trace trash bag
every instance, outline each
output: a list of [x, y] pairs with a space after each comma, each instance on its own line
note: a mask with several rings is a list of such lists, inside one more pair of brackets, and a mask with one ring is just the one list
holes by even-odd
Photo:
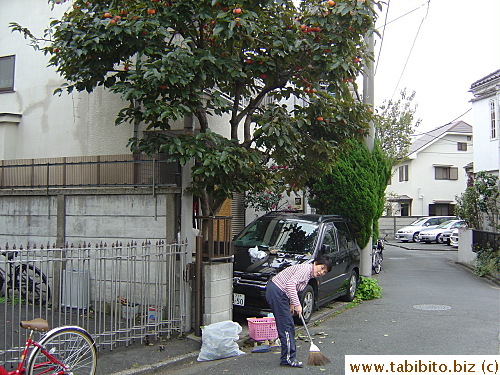
[[224, 321], [211, 324], [202, 328], [202, 346], [197, 361], [206, 361], [219, 359], [246, 354], [240, 350], [236, 341], [239, 339], [239, 334], [242, 330], [242, 328], [238, 323], [230, 321]]

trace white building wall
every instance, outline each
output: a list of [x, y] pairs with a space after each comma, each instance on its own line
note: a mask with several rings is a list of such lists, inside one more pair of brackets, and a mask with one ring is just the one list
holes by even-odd
[[[444, 202], [455, 204], [456, 200], [455, 197], [463, 192], [466, 187], [467, 177], [463, 168], [472, 161], [473, 144], [471, 140], [467, 140], [467, 135], [451, 134], [445, 134], [442, 138], [417, 153], [414, 158], [397, 165], [393, 170], [393, 174], [391, 180], [391, 184], [386, 188], [386, 193], [394, 193], [397, 195], [407, 195], [413, 199], [412, 201], [410, 215], [421, 216], [425, 216], [429, 215], [429, 204]], [[435, 180], [435, 165], [449, 166], [458, 167], [458, 180]], [[408, 163], [409, 180], [405, 181], [399, 182], [398, 167]], [[457, 151], [457, 142], [465, 142], [468, 144], [467, 151]]]
[[[127, 146], [128, 141], [134, 134], [133, 125], [122, 124], [115, 127], [115, 119], [119, 110], [125, 106], [119, 97], [102, 88], [98, 88], [91, 94], [74, 92], [70, 94], [53, 95], [54, 90], [64, 82], [56, 72], [54, 67], [48, 67], [48, 56], [32, 48], [20, 33], [10, 31], [9, 22], [16, 22], [29, 29], [37, 36], [43, 36], [43, 31], [48, 25], [51, 18], [58, 18], [72, 4], [69, 2], [55, 6], [52, 12], [47, 1], [31, 0], [20, 0], [16, 1], [0, 0], [0, 56], [16, 55], [15, 68], [14, 92], [0, 92], [0, 160], [70, 156], [90, 156], [123, 154], [131, 152]], [[214, 116], [209, 119], [212, 130], [226, 136], [230, 136], [229, 116], [220, 117]], [[21, 116], [15, 121], [2, 114], [15, 114]], [[172, 127], [181, 128], [185, 125], [180, 121]]]
[[91, 95], [76, 92], [71, 94], [53, 95], [53, 91], [64, 82], [56, 73], [54, 67], [48, 67], [48, 56], [32, 48], [20, 33], [11, 31], [8, 26], [10, 22], [16, 22], [30, 29], [36, 36], [43, 36], [43, 31], [48, 25], [50, 18], [58, 17], [71, 5], [67, 3], [54, 7], [54, 11], [50, 11], [50, 6], [46, 1], [30, 0], [9, 1], [0, 0], [0, 56], [16, 55], [15, 66], [14, 92], [0, 92], [0, 113], [9, 113], [21, 115], [19, 123], [0, 122], [0, 133], [3, 128], [9, 128], [7, 133], [4, 129], [5, 141], [10, 146], [0, 149], [0, 159], [15, 159], [69, 156], [107, 155], [128, 153], [126, 145], [132, 134], [132, 127], [126, 126], [115, 127], [114, 120], [120, 107], [120, 100], [108, 93], [104, 94], [102, 88]]
[[[473, 159], [474, 163], [474, 172], [485, 171], [497, 174], [500, 166], [500, 134], [498, 134], [500, 131], [500, 90], [497, 90], [496, 95], [488, 97], [472, 102], [473, 122], [473, 132], [475, 148]], [[490, 99], [495, 101], [497, 124], [497, 134], [496, 138], [491, 138]]]

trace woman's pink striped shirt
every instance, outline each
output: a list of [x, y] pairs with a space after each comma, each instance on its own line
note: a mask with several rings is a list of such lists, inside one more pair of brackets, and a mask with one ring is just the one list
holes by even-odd
[[301, 304], [297, 293], [305, 288], [311, 278], [313, 278], [313, 263], [309, 263], [307, 264], [301, 264], [288, 267], [281, 271], [275, 276], [272, 279], [273, 283], [281, 289], [288, 296], [291, 305], [297, 306]]

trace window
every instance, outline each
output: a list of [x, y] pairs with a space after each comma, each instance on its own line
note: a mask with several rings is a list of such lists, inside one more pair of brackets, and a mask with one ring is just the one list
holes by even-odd
[[6, 56], [0, 57], [0, 91], [14, 91], [14, 70], [15, 56], [13, 55], [11, 56]]
[[335, 229], [333, 226], [329, 226], [325, 234], [324, 240], [323, 241], [323, 245], [327, 245], [329, 249], [330, 253], [332, 253], [338, 251], [335, 233]]
[[335, 227], [336, 225], [338, 237], [340, 250], [347, 249], [351, 247], [352, 247], [355, 242], [355, 240], [348, 227], [346, 223], [344, 222], [335, 222]]
[[[453, 216], [454, 214], [455, 205], [446, 203], [438, 203], [434, 204], [429, 204], [429, 215], [432, 216]], [[438, 224], [440, 224], [445, 221], [450, 220], [450, 218], [440, 218], [438, 222]]]
[[491, 137], [492, 139], [496, 139], [497, 137], [497, 130], [496, 123], [497, 121], [495, 101], [491, 99], [490, 104], [490, 113], [491, 133]]
[[429, 220], [423, 225], [426, 226], [436, 226], [440, 224], [440, 222], [438, 218], [434, 218]]
[[435, 179], [438, 180], [458, 180], [458, 167], [435, 167]]
[[399, 167], [399, 180], [400, 182], [404, 181], [408, 181], [408, 165], [404, 165]]
[[457, 150], [460, 151], [467, 151], [467, 143], [463, 142], [458, 142], [457, 145]]

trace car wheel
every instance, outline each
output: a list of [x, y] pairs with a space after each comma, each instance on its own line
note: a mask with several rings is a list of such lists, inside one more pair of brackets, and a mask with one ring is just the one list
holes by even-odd
[[441, 234], [438, 234], [436, 238], [436, 243], [443, 244], [444, 242], [444, 241]]
[[[300, 297], [300, 301], [302, 306], [302, 314], [305, 322], [307, 323], [310, 321], [312, 314], [314, 310], [315, 300], [315, 293], [313, 288], [311, 285], [307, 285]], [[300, 318], [296, 316], [294, 318], [297, 324], [303, 324]]]
[[352, 271], [348, 281], [348, 284], [346, 293], [341, 297], [340, 296], [340, 300], [344, 301], [349, 302], [353, 301], [357, 290], [358, 282], [358, 276], [356, 272]]
[[419, 232], [417, 232], [413, 234], [413, 242], [420, 242], [419, 236]]

